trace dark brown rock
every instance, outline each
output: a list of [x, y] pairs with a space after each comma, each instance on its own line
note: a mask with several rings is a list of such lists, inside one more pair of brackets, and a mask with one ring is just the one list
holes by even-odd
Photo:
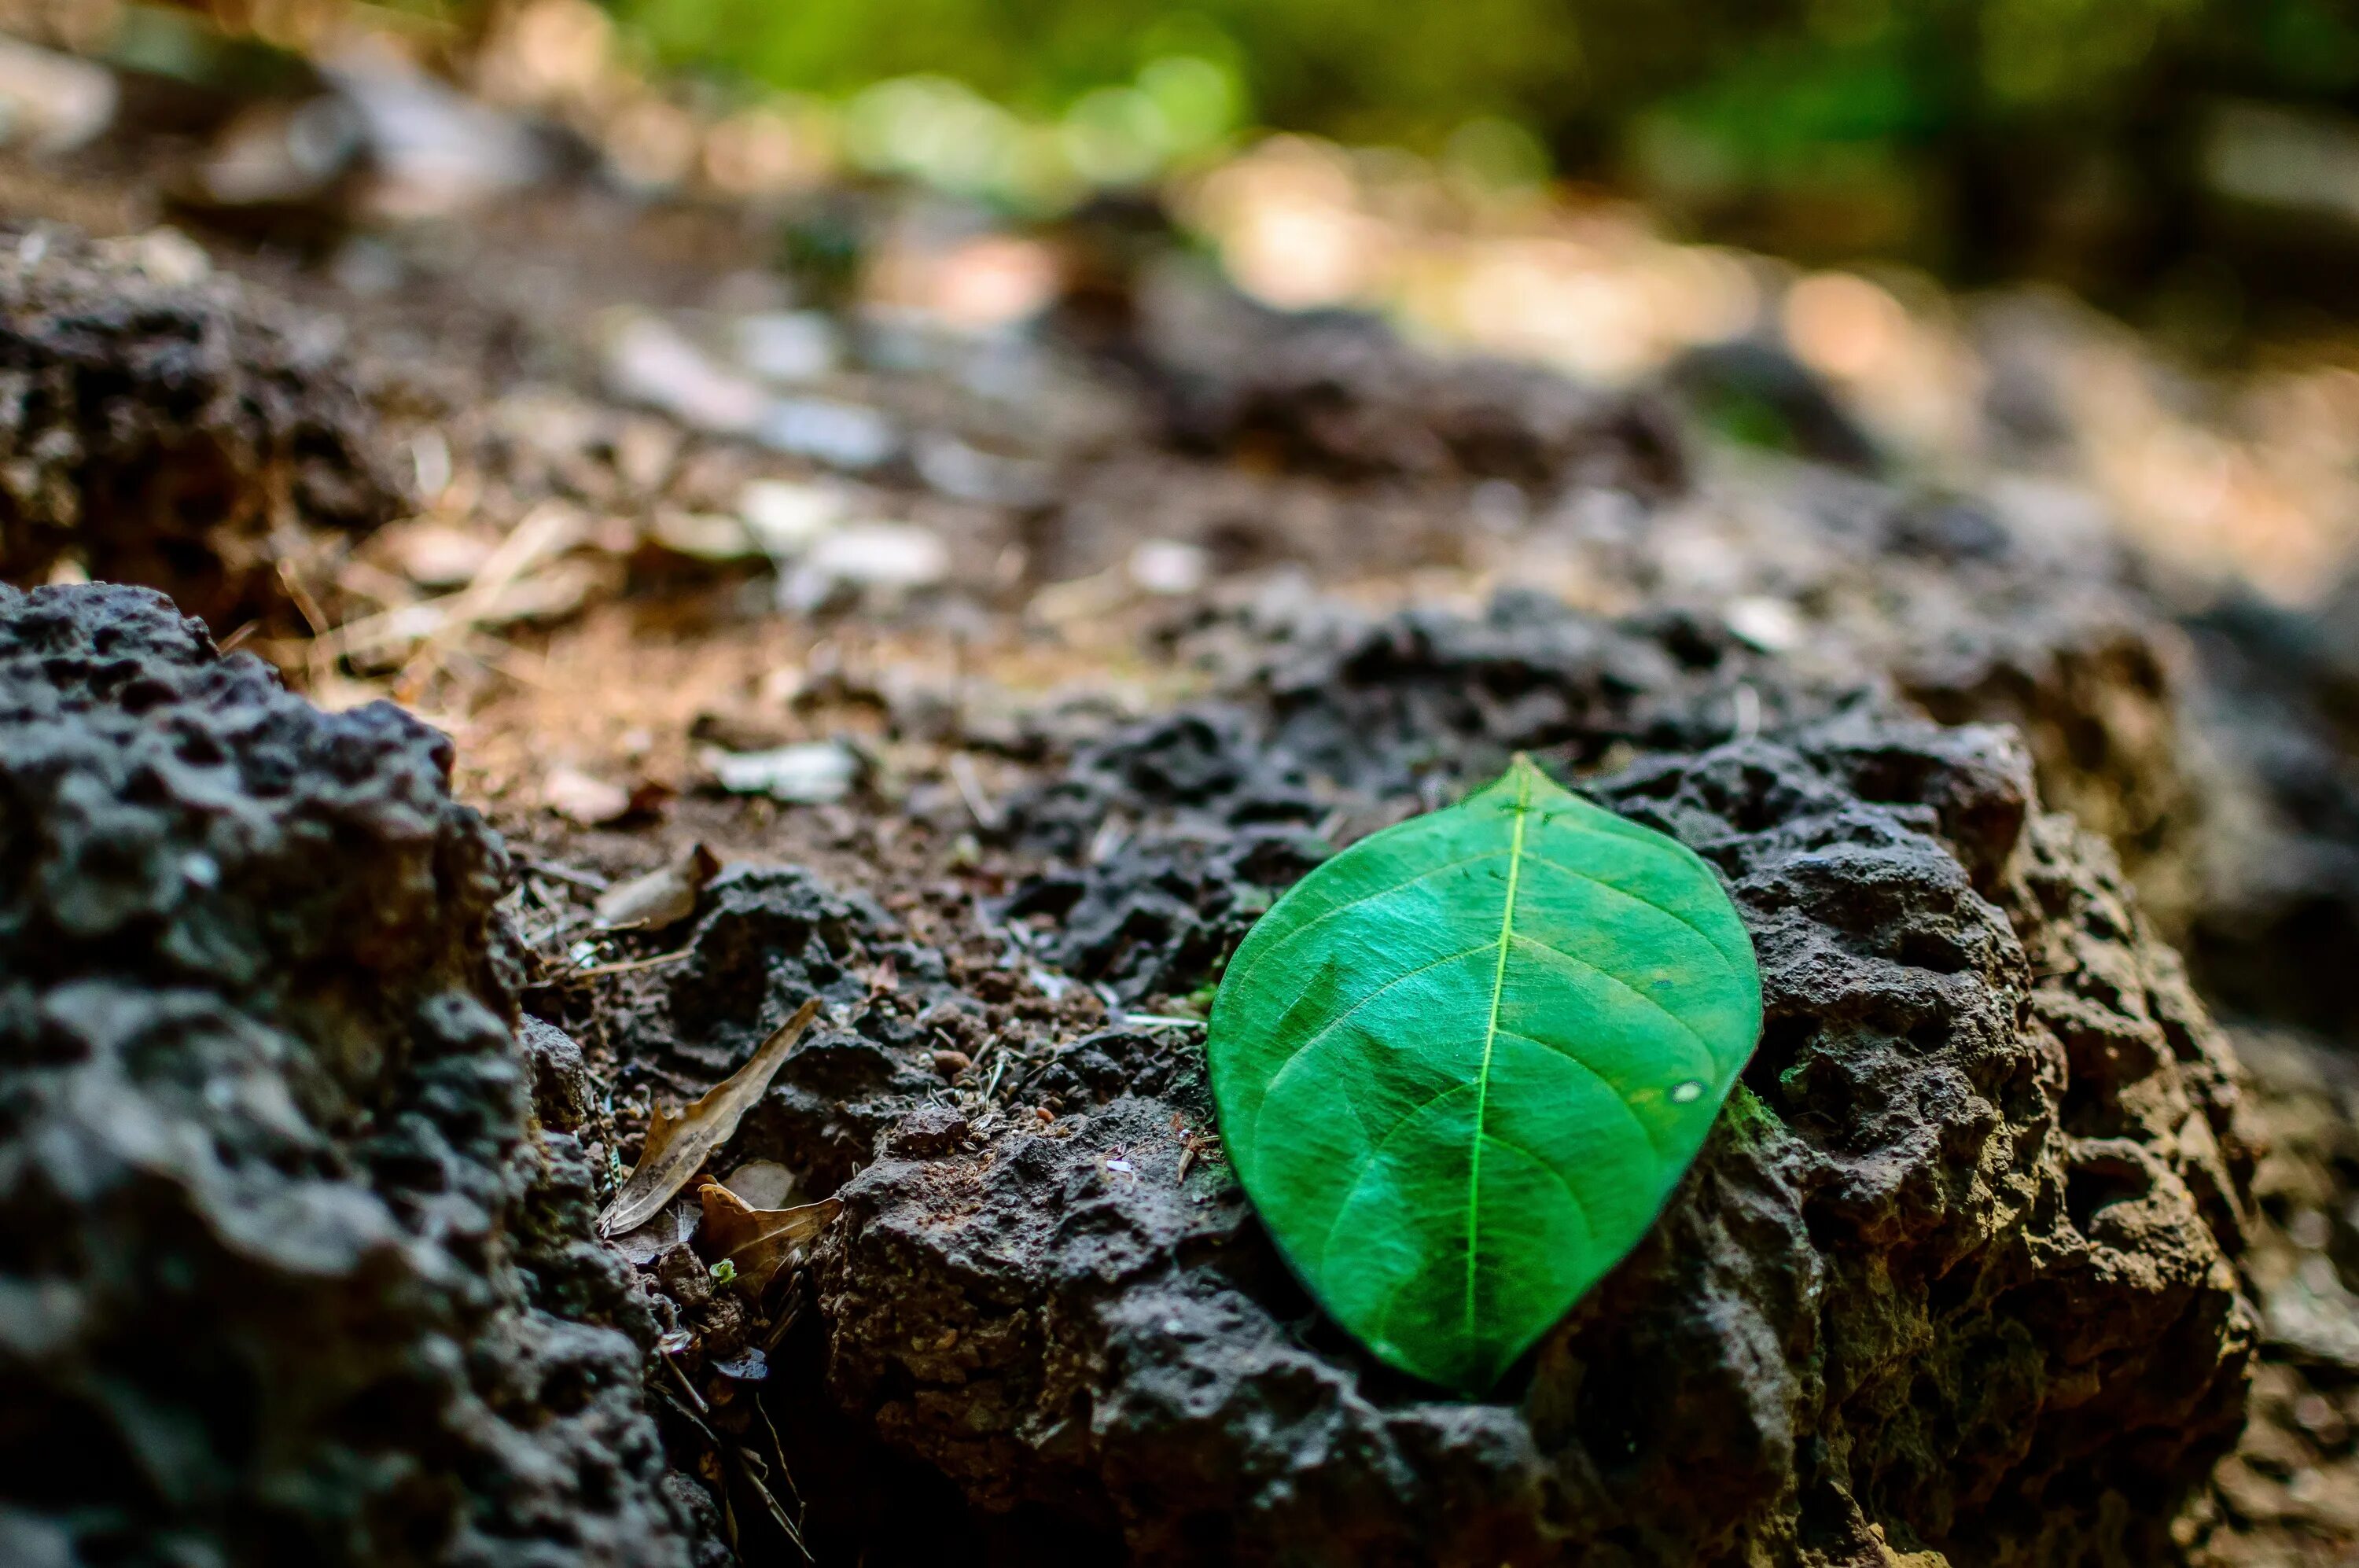
[[0, 578], [25, 587], [40, 583], [67, 557], [94, 578], [161, 587], [222, 635], [257, 616], [291, 634], [303, 628], [278, 563], [302, 564], [315, 553], [314, 529], [332, 536], [366, 530], [397, 516], [406, 503], [372, 413], [353, 388], [331, 322], [303, 318], [206, 270], [201, 252], [172, 234], [94, 244], [45, 226], [0, 235]]
[[1490, 478], [1538, 486], [1612, 485], [1651, 495], [1676, 490], [1684, 481], [1687, 460], [1669, 409], [1657, 398], [1600, 391], [1546, 370], [1495, 358], [1446, 358], [1405, 346], [1374, 318], [1331, 314], [1310, 318], [1266, 310], [1172, 269], [1148, 289], [1140, 347], [1166, 409], [1167, 437], [1183, 448], [1237, 452], [1343, 479], [1390, 476]]

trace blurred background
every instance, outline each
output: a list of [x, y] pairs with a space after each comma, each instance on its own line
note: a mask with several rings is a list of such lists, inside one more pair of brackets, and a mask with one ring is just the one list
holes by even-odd
[[[1640, 201], [1673, 233], [1827, 263], [1880, 256], [1966, 285], [2040, 277], [2067, 284], [2217, 350], [2250, 331], [2309, 323], [2299, 306], [2347, 303], [2359, 129], [2359, 16], [2334, 0], [1706, 0], [1671, 11], [1626, 0], [1491, 0], [1406, 15], [1349, 0], [1211, 0], [1204, 5], [931, 0], [893, 6], [741, 0], [424, 0], [379, 9], [328, 0], [219, 0], [203, 7], [217, 33], [147, 5], [13, 0], [20, 20], [82, 52], [178, 77], [269, 67], [203, 58], [226, 36], [300, 52], [357, 27], [381, 31], [508, 102], [564, 109], [586, 128], [622, 136], [627, 169], [662, 184], [692, 158], [656, 102], [707, 118], [757, 114], [789, 127], [802, 179], [835, 165], [906, 174], [1032, 217], [1220, 158], [1277, 129], [1423, 158], [1493, 191], [1564, 181], [1590, 199], [1614, 193]], [[730, 164], [716, 172], [777, 180], [786, 169]]]
[[[2230, 569], [2275, 597], [2315, 600], [2339, 580], [2354, 510], [2343, 482], [2359, 430], [2350, 316], [2359, 301], [2359, 12], [2332, 0], [1807, 0], [1659, 7], [1614, 0], [1486, 0], [1424, 13], [1332, 0], [1165, 5], [929, 0], [897, 6], [723, 0], [512, 0], [367, 7], [333, 0], [225, 0], [190, 8], [92, 0], [6, 0], [0, 24], [25, 44], [0, 60], [0, 128], [96, 207], [111, 142], [115, 191], [144, 186], [154, 212], [315, 250], [349, 240], [355, 214], [416, 224], [570, 177], [649, 206], [726, 203], [754, 224], [811, 303], [860, 298], [983, 324], [1024, 321], [1073, 280], [1075, 233], [1101, 238], [1149, 213], [1269, 305], [1375, 312], [1418, 341], [1536, 360], [1596, 383], [1632, 384], [1701, 349], [1767, 338], [1818, 377], [1876, 450], [1938, 474], [1987, 459], [2064, 461], [2169, 561], [2207, 577]], [[1712, 367], [1704, 414], [1736, 441], [1828, 452], [1856, 441], [1726, 365]], [[383, 245], [345, 255], [352, 276], [383, 270]], [[69, 188], [18, 203], [75, 213]]]

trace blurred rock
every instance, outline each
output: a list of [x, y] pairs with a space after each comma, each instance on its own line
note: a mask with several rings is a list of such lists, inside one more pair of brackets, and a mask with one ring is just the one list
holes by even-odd
[[833, 370], [842, 354], [842, 334], [831, 316], [813, 310], [760, 312], [741, 318], [736, 324], [735, 338], [739, 361], [756, 375], [774, 382], [799, 384], [817, 379]]
[[554, 170], [553, 159], [542, 143], [517, 121], [451, 89], [382, 50], [332, 60], [325, 69], [349, 108], [369, 158], [367, 205], [378, 216], [406, 221], [451, 216], [540, 182]]
[[758, 442], [776, 451], [807, 458], [834, 468], [857, 471], [875, 468], [892, 459], [900, 450], [900, 439], [891, 421], [873, 408], [832, 399], [800, 397], [776, 400], [764, 408], [752, 422], [749, 432]]
[[701, 758], [724, 789], [736, 794], [761, 794], [788, 804], [816, 804], [838, 800], [848, 793], [862, 771], [859, 757], [840, 742], [825, 741], [788, 746], [759, 752], [733, 752], [707, 747]]
[[766, 399], [756, 383], [726, 369], [670, 326], [653, 317], [629, 314], [614, 323], [603, 346], [603, 372], [607, 389], [616, 398], [658, 408], [699, 430], [716, 434], [744, 434], [753, 430], [763, 416]]
[[875, 522], [846, 525], [819, 536], [780, 583], [779, 598], [788, 608], [807, 612], [827, 604], [842, 588], [889, 597], [937, 586], [948, 576], [950, 554], [938, 536], [915, 525]]
[[37, 227], [0, 236], [0, 376], [10, 391], [0, 417], [0, 573], [19, 585], [41, 582], [60, 560], [73, 560], [92, 577], [162, 587], [223, 635], [250, 617], [286, 630], [302, 627], [280, 565], [297, 566], [315, 552], [315, 532], [363, 534], [406, 508], [406, 487], [327, 324], [254, 297], [234, 280], [189, 268], [185, 244], [90, 243], [65, 232]]
[[1291, 316], [1260, 309], [1216, 289], [1176, 280], [1147, 294], [1137, 349], [1158, 381], [1171, 441], [1187, 449], [1259, 452], [1287, 465], [1343, 477], [1377, 474], [1500, 478], [1551, 488], [1588, 483], [1658, 495], [1680, 484], [1685, 462], [1668, 409], [1647, 398], [1593, 390], [1551, 372], [1503, 360], [1444, 357], [1406, 347], [1372, 320], [1338, 314]]

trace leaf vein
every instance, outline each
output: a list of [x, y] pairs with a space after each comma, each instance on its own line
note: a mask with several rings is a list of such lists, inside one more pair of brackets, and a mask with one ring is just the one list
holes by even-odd
[[1483, 1137], [1488, 1141], [1520, 1156], [1547, 1173], [1560, 1188], [1573, 1206], [1584, 1231], [1592, 1242], [1595, 1238], [1596, 1229], [1587, 1206], [1563, 1173], [1553, 1164], [1520, 1144], [1497, 1135], [1485, 1133]]
[[1394, 884], [1337, 905], [1287, 932], [1256, 953], [1239, 979], [1240, 985], [1249, 981], [1269, 957], [1299, 937], [1337, 916], [1367, 908], [1371, 904], [1432, 877], [1503, 855], [1506, 852], [1495, 849], [1433, 866]]
[[[1587, 883], [1661, 914], [1678, 922], [1697, 935], [1732, 974], [1742, 979], [1742, 970], [1735, 961], [1711, 934], [1683, 915], [1654, 900], [1607, 881], [1594, 874], [1570, 866], [1538, 853], [1532, 853], [1531, 859], [1561, 874]], [[1616, 835], [1601, 834], [1625, 843], [1636, 843]], [[1594, 829], [1578, 829], [1577, 831], [1595, 833]]]
[[1425, 1113], [1451, 1095], [1476, 1087], [1472, 1082], [1450, 1084], [1407, 1110], [1374, 1146], [1332, 1216], [1319, 1250], [1319, 1272], [1323, 1273], [1329, 1251], [1345, 1214], [1360, 1194], [1384, 1152], [1397, 1137]]
[[1664, 1152], [1652, 1129], [1630, 1106], [1625, 1094], [1614, 1083], [1568, 1044], [1546, 1040], [1519, 1030], [1503, 1029], [1500, 1032], [1541, 1047], [1572, 1063], [1605, 1088], [1613, 1101], [1636, 1127], [1659, 1159]]
[[1636, 998], [1676, 1025], [1703, 1050], [1705, 1060], [1717, 1067], [1718, 1058], [1701, 1034], [1686, 1019], [1655, 997], [1640, 990], [1597, 964], [1528, 934], [1517, 933], [1514, 939], [1549, 953], [1593, 974]]
[[[1374, 989], [1336, 1016], [1288, 1053], [1286, 1060], [1273, 1075], [1261, 1098], [1260, 1105], [1265, 1106], [1294, 1069], [1321, 1040], [1386, 992], [1425, 973], [1491, 949], [1497, 944], [1495, 939], [1462, 951], [1447, 954], [1397, 975]], [[1254, 1141], [1257, 1142], [1259, 1108], [1256, 1106]]]
[[1530, 770], [1527, 764], [1516, 769], [1516, 793], [1498, 947], [1484, 1048], [1476, 1082], [1478, 1095], [1469, 1164], [1463, 1319], [1465, 1331], [1471, 1338], [1475, 1334], [1476, 1282], [1479, 1269], [1481, 1148], [1485, 1133], [1487, 1097], [1509, 955], [1515, 937], [1514, 921], [1530, 808]]

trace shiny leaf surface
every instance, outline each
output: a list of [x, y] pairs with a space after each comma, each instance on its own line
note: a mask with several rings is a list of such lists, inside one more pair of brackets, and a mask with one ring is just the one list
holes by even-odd
[[1506, 776], [1459, 803], [1364, 839], [1304, 878], [1257, 923], [1231, 960], [1213, 1007], [1207, 1050], [1225, 1149], [1267, 1227], [1322, 1305], [1386, 1362], [1466, 1393], [1481, 1392], [1641, 1239], [1697, 1152], [1759, 1035], [1762, 994], [1750, 940], [1712, 867], [1679, 844], [1573, 796], [1519, 757]]

